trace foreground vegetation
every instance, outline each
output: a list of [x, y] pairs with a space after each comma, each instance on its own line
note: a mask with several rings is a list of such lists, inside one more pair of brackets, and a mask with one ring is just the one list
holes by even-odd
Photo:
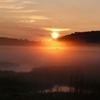
[[95, 94], [91, 94], [87, 95], [81, 94], [80, 95], [78, 94], [64, 93], [24, 93], [22, 94], [18, 93], [20, 94], [16, 93], [17, 94], [13, 93], [12, 94], [6, 93], [8, 94], [0, 94], [0, 100], [100, 100], [100, 95], [98, 94], [99, 95]]
[[[34, 68], [31, 72], [21, 72], [5, 71], [0, 71], [0, 100], [34, 100], [32, 99], [39, 100], [56, 100], [54, 99], [60, 100], [64, 99], [73, 100], [98, 100], [100, 99], [100, 95], [99, 97], [100, 91], [100, 81], [99, 76], [90, 75], [85, 72], [82, 70], [71, 70], [74, 68], [66, 67], [42, 67], [38, 68]], [[66, 91], [61, 88], [59, 89], [60, 86], [66, 87], [66, 86], [70, 88], [66, 89]], [[52, 89], [55, 85], [56, 87], [55, 91], [52, 91]], [[45, 91], [45, 90], [49, 90], [50, 91]], [[95, 99], [98, 97], [99, 99]]]

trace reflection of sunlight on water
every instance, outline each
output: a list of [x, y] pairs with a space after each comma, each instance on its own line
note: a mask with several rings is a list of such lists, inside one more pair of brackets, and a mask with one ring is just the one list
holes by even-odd
[[49, 93], [62, 92], [66, 93], [70, 92], [74, 92], [76, 90], [72, 87], [64, 86], [54, 86], [54, 87], [50, 89], [46, 89], [42, 91], [37, 91], [40, 93]]
[[[65, 47], [63, 43], [55, 40], [50, 40], [46, 41], [46, 46], [45, 50], [52, 52], [53, 51], [54, 52], [58, 52], [65, 49]], [[66, 49], [68, 48], [67, 46]]]
[[[64, 86], [59, 86], [55, 85], [54, 87], [50, 89], [46, 89], [41, 91], [38, 91], [38, 93], [75, 93], [76, 92], [76, 88], [72, 87]], [[81, 91], [83, 91], [83, 93], [87, 93], [86, 92], [89, 94], [93, 92], [91, 90], [83, 89]], [[79, 88], [77, 91], [77, 93], [80, 93], [80, 90]]]
[[[21, 71], [29, 71], [33, 68], [35, 67], [48, 66], [71, 66], [69, 67], [77, 66], [81, 67], [90, 66], [89, 69], [92, 65], [94, 69], [98, 69], [94, 66], [99, 65], [100, 65], [100, 47], [71, 47], [70, 45], [64, 46], [64, 44], [60, 42], [52, 40], [53, 41], [49, 40], [49, 41], [45, 43], [47, 43], [47, 46], [42, 46], [38, 47], [32, 46], [0, 46], [0, 61], [11, 62], [15, 62], [19, 64], [20, 64], [20, 66], [14, 67], [1, 67], [0, 69], [8, 70]], [[94, 71], [92, 68], [90, 72]]]
[[47, 41], [46, 44], [49, 50], [50, 49], [61, 49], [63, 46], [64, 45], [60, 42], [53, 40], [49, 40], [51, 41]]

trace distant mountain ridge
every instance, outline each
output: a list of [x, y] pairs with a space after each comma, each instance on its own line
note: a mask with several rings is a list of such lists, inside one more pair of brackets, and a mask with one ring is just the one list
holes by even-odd
[[60, 41], [67, 42], [73, 44], [100, 44], [100, 31], [90, 31], [86, 32], [76, 32], [69, 35], [66, 35], [58, 39]]

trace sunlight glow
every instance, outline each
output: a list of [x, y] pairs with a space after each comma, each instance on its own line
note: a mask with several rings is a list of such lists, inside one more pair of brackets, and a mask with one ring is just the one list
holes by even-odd
[[63, 43], [59, 42], [55, 40], [48, 40], [45, 45], [46, 45], [46, 48], [50, 51], [54, 50], [52, 51], [58, 51], [62, 50], [64, 46]]
[[58, 32], [53, 32], [52, 34], [52, 38], [55, 39], [57, 39], [59, 36]]
[[68, 28], [43, 28], [46, 30], [56, 32], [66, 31], [70, 31], [72, 29]]

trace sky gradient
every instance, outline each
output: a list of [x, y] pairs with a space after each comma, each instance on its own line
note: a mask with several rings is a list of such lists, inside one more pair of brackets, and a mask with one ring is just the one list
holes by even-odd
[[[71, 33], [77, 31], [84, 31], [99, 30], [100, 28], [100, 0], [0, 0], [0, 36], [12, 37], [16, 38], [37, 39], [39, 40], [43, 38], [49, 37], [52, 32], [50, 30], [46, 30], [44, 29], [50, 28], [65, 29], [66, 31], [59, 32], [61, 36], [62, 35], [63, 35]], [[70, 30], [67, 30], [68, 29]]]

